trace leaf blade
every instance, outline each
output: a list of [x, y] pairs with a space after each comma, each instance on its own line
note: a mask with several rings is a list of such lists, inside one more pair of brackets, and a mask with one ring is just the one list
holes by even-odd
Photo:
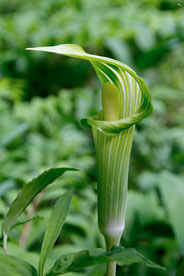
[[12, 276], [37, 276], [37, 273], [35, 268], [31, 265], [15, 257], [3, 254], [0, 253], [0, 263], [1, 275]]
[[42, 220], [44, 218], [40, 216], [35, 216], [31, 218], [30, 218], [20, 221], [19, 221], [11, 226], [13, 227], [11, 228], [14, 228], [21, 225], [31, 222], [39, 220]]
[[39, 275], [42, 276], [43, 272], [44, 266], [46, 259], [51, 251], [54, 244], [60, 232], [68, 213], [72, 197], [72, 192], [68, 191], [59, 198], [56, 203], [52, 211], [48, 221], [48, 225], [45, 233], [44, 238], [42, 245], [40, 257], [39, 266]]
[[97, 264], [101, 264], [110, 262], [115, 261], [121, 266], [126, 265], [130, 265], [136, 263], [140, 263], [144, 264], [149, 267], [160, 269], [164, 269], [164, 268], [158, 265], [147, 259], [141, 254], [134, 249], [132, 248], [128, 248], [126, 249], [122, 247], [113, 247], [110, 252], [105, 252], [104, 250], [100, 249], [93, 251], [84, 250], [76, 253], [71, 253], [63, 256], [59, 259], [58, 259], [53, 267], [46, 275], [47, 276], [54, 276], [71, 272], [76, 271], [82, 269], [86, 267], [92, 266]]
[[184, 188], [182, 180], [180, 177], [174, 174], [167, 171], [166, 171], [161, 174], [161, 176], [160, 183], [158, 187], [159, 187], [163, 200], [165, 206], [168, 213], [169, 220], [172, 226], [182, 254], [184, 254], [184, 237], [183, 233], [184, 223], [183, 217], [184, 203]]
[[68, 171], [77, 171], [76, 169], [72, 168], [53, 168], [44, 172], [27, 184], [24, 185], [16, 198], [13, 202], [4, 220], [3, 231], [4, 236], [7, 236], [16, 219], [23, 211], [29, 204], [36, 195], [47, 186], [52, 183], [65, 172]]
[[176, 276], [183, 276], [184, 274], [184, 260], [183, 260], [180, 265], [177, 271]]

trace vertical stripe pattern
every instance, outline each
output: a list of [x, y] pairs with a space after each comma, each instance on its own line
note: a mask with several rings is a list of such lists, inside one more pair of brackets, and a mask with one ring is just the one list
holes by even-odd
[[[100, 131], [98, 128], [92, 127], [92, 130], [96, 149], [98, 172], [98, 219], [100, 231], [104, 235], [106, 239], [113, 238], [118, 242], [124, 229], [125, 224], [126, 202], [128, 179], [129, 162], [133, 136], [134, 126], [128, 128], [118, 134], [112, 136]], [[120, 119], [122, 119], [132, 115], [139, 106], [141, 97], [139, 86], [133, 78], [127, 73], [113, 66], [104, 64], [93, 63], [94, 67], [97, 72], [98, 76], [103, 84], [109, 81], [109, 75], [111, 76], [110, 81], [114, 83], [118, 87], [120, 94], [121, 107], [120, 114]], [[102, 120], [104, 115], [101, 113], [97, 119]]]
[[129, 165], [131, 149], [135, 124], [147, 117], [152, 113], [152, 105], [151, 96], [148, 88], [144, 81], [130, 68], [127, 65], [115, 60], [105, 57], [93, 55], [86, 53], [80, 46], [72, 44], [57, 45], [59, 46], [30, 48], [29, 50], [43, 51], [55, 53], [78, 58], [88, 60], [93, 66], [102, 85], [108, 82], [115, 84], [118, 89], [120, 97], [120, 117], [118, 121], [104, 121], [102, 112], [88, 118], [82, 120], [82, 124], [87, 127], [91, 127], [93, 134], [97, 157], [98, 175], [98, 218], [100, 231], [106, 237], [106, 242], [111, 239], [114, 243], [118, 244], [125, 225], [126, 201]]

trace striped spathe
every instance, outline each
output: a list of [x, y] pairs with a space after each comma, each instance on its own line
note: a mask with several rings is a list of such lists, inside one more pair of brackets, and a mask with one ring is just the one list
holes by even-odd
[[103, 111], [95, 115], [82, 120], [82, 124], [87, 127], [91, 126], [96, 150], [98, 171], [98, 215], [99, 227], [106, 240], [108, 251], [113, 244], [118, 246], [125, 224], [126, 200], [128, 177], [129, 163], [135, 124], [147, 117], [152, 113], [153, 108], [152, 106], [151, 95], [147, 86], [143, 80], [130, 68], [125, 64], [113, 59], [86, 53], [80, 46], [72, 44], [57, 45], [59, 46], [28, 48], [28, 50], [45, 51], [88, 60], [95, 70], [102, 85], [108, 82], [116, 86], [119, 92], [120, 106], [120, 116], [119, 120], [113, 121], [104, 121]]

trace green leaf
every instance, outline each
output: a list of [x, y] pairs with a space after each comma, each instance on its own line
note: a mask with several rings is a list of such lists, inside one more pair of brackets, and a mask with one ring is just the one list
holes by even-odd
[[184, 260], [183, 260], [180, 265], [178, 270], [177, 271], [176, 276], [183, 276], [184, 274]]
[[171, 173], [166, 171], [161, 176], [160, 184], [159, 186], [163, 200], [165, 206], [168, 213], [169, 219], [170, 222], [173, 228], [177, 240], [183, 254], [184, 254], [184, 237], [183, 233], [184, 225], [183, 215], [184, 205], [184, 187], [182, 179], [181, 179], [177, 176]]
[[0, 253], [0, 275], [5, 276], [37, 276], [37, 273], [35, 268], [29, 264], [19, 259], [12, 256], [7, 255], [3, 254]]
[[39, 275], [42, 276], [43, 274], [44, 265], [47, 257], [51, 251], [54, 244], [61, 230], [68, 213], [70, 204], [71, 202], [72, 194], [71, 190], [63, 195], [62, 195], [56, 203], [51, 213], [50, 217], [48, 221], [48, 225], [45, 233], [44, 238], [42, 245], [40, 258], [39, 265]]
[[17, 197], [12, 204], [4, 220], [3, 231], [5, 238], [5, 240], [14, 223], [17, 218], [24, 210], [29, 204], [36, 195], [40, 192], [47, 186], [53, 182], [65, 172], [68, 171], [74, 171], [77, 169], [71, 168], [53, 168], [46, 171], [37, 177], [33, 179], [30, 183], [24, 185], [21, 190]]
[[13, 140], [22, 135], [27, 131], [29, 127], [26, 123], [23, 123], [18, 125], [12, 129], [0, 139], [0, 146], [4, 146], [4, 147], [10, 144]]
[[134, 65], [133, 64], [132, 54], [131, 49], [128, 43], [124, 40], [120, 39], [116, 37], [108, 37], [105, 41], [105, 43], [106, 47], [110, 50], [115, 58], [129, 65], [130, 66]]
[[160, 269], [164, 269], [164, 268], [146, 259], [142, 254], [138, 253], [135, 249], [129, 248], [126, 249], [122, 247], [116, 247], [114, 246], [111, 250], [110, 252], [106, 252], [102, 249], [97, 249], [92, 251], [84, 250], [77, 253], [73, 253], [65, 255], [58, 259], [53, 267], [46, 275], [47, 276], [54, 276], [74, 271], [83, 269], [87, 267], [99, 264], [111, 262], [116, 261], [120, 266], [129, 265], [136, 263], [140, 263], [144, 264], [149, 267]]
[[11, 228], [14, 228], [21, 225], [25, 224], [29, 222], [40, 220], [41, 220], [44, 218], [40, 216], [34, 216], [34, 217], [20, 221], [19, 221], [11, 226], [13, 227]]

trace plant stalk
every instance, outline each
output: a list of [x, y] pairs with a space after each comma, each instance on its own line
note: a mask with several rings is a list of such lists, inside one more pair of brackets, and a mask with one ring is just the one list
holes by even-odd
[[107, 276], [116, 276], [116, 262], [110, 262], [108, 263], [107, 264]]
[[6, 254], [9, 255], [9, 252], [7, 246], [7, 241], [8, 237], [5, 233], [4, 235], [3, 242], [3, 246]]
[[[118, 236], [113, 238], [111, 237], [106, 237], [105, 239], [106, 243], [106, 247], [107, 251], [111, 251], [111, 249], [114, 245], [118, 246], [120, 243], [121, 235]], [[116, 276], [116, 262], [111, 262], [107, 263], [107, 271], [106, 276]]]

